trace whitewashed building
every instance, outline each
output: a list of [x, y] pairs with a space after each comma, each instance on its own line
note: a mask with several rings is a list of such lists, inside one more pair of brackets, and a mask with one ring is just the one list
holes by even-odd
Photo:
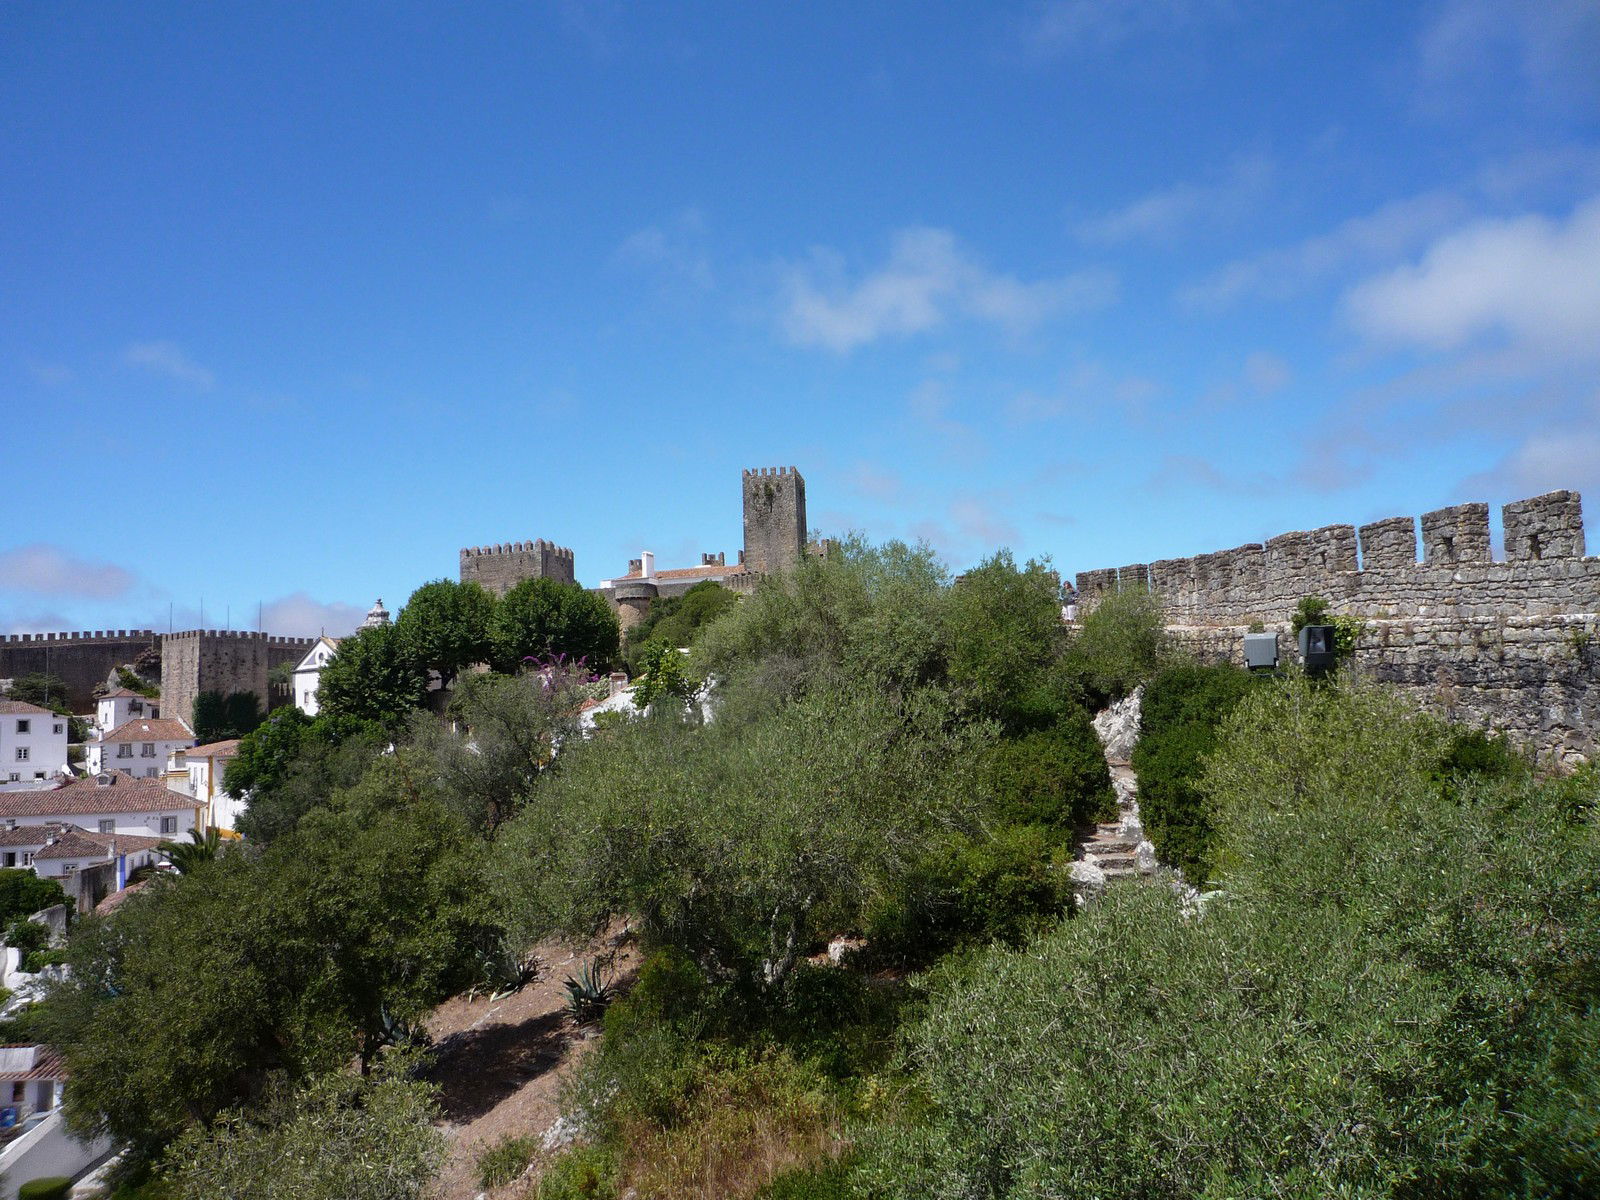
[[144, 719], [160, 717], [159, 702], [128, 689], [119, 687], [108, 692], [96, 700], [95, 728], [97, 736], [102, 736], [136, 718]]
[[89, 774], [95, 775], [105, 771], [118, 770], [139, 778], [156, 779], [165, 772], [170, 753], [175, 749], [192, 747], [196, 740], [186, 724], [174, 719], [145, 719], [135, 718], [112, 730], [85, 747], [85, 766]]
[[42, 707], [18, 700], [0, 699], [0, 790], [33, 789], [47, 786], [65, 770], [67, 763], [68, 718]]
[[319, 637], [296, 667], [293, 674], [294, 704], [308, 716], [315, 717], [319, 713], [318, 693], [321, 672], [327, 663], [337, 653], [338, 640], [325, 636]]
[[64, 882], [85, 869], [108, 866], [109, 891], [119, 891], [126, 887], [129, 875], [140, 867], [161, 861], [156, 849], [163, 840], [160, 836], [93, 832], [71, 826], [56, 832], [39, 848], [31, 852], [31, 865], [36, 875]]
[[194, 798], [165, 787], [159, 779], [137, 778], [112, 770], [47, 789], [0, 793], [0, 825], [9, 839], [20, 827], [56, 824], [74, 826], [90, 832], [175, 839], [185, 837], [191, 829], [204, 830], [204, 806]]
[[224, 777], [227, 766], [239, 752], [239, 738], [220, 741], [173, 751], [170, 755], [165, 780], [168, 787], [191, 797], [205, 805], [205, 825], [226, 831], [235, 829], [236, 818], [245, 807], [243, 802], [225, 790]]

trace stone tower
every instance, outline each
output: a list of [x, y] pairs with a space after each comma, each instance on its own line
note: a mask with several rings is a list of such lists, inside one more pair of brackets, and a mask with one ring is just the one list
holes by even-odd
[[460, 579], [462, 583], [475, 582], [491, 593], [502, 596], [523, 579], [552, 578], [562, 582], [575, 582], [573, 550], [539, 539], [534, 541], [465, 548], [460, 551]]
[[807, 526], [804, 480], [795, 467], [746, 469], [743, 473], [744, 564], [748, 572], [777, 573], [795, 566], [805, 551]]

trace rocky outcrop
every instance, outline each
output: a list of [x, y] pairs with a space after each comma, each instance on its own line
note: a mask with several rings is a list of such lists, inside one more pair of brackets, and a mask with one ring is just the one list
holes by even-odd
[[[1144, 688], [1141, 684], [1130, 695], [1108, 707], [1093, 718], [1092, 724], [1102, 743], [1108, 761], [1115, 764], [1128, 763], [1139, 735], [1141, 707]], [[1119, 792], [1119, 803], [1124, 799]]]

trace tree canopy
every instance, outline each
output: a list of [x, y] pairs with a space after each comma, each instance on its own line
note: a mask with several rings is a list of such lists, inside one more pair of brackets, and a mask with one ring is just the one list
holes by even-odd
[[414, 591], [394, 622], [397, 633], [425, 668], [437, 672], [443, 685], [448, 687], [462, 668], [489, 661], [491, 654], [490, 628], [497, 607], [495, 597], [475, 582], [459, 582], [443, 579], [425, 584]]
[[593, 671], [603, 669], [615, 658], [620, 642], [620, 625], [604, 598], [575, 584], [546, 578], [522, 580], [500, 600], [489, 626], [495, 667], [504, 672], [515, 672], [525, 660], [546, 660], [557, 657], [585, 661]]

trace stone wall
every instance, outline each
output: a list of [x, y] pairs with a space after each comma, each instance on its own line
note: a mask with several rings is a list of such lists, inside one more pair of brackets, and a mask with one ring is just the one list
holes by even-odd
[[255, 693], [265, 711], [274, 700], [268, 686], [268, 673], [272, 666], [302, 658], [316, 639], [282, 637], [247, 631], [194, 630], [162, 635], [162, 715], [191, 722], [195, 696], [210, 690], [224, 695], [242, 691]]
[[751, 572], [762, 573], [781, 572], [797, 565], [806, 548], [807, 518], [804, 480], [795, 467], [746, 469], [742, 476], [743, 493], [744, 563]]
[[150, 654], [158, 645], [158, 635], [152, 630], [105, 630], [107, 631], [18, 634], [0, 637], [0, 678], [13, 679], [33, 673], [48, 673], [61, 679], [68, 685], [70, 708], [84, 714], [93, 709], [93, 690], [105, 682], [115, 668]]
[[534, 541], [464, 548], [459, 555], [461, 583], [475, 582], [494, 594], [502, 596], [518, 583], [526, 579], [549, 578], [564, 582], [575, 582], [574, 555], [571, 549], [558, 546], [542, 538]]
[[1506, 559], [1492, 560], [1488, 505], [1466, 504], [1429, 512], [1420, 518], [1394, 517], [1361, 526], [1334, 525], [1196, 557], [1079, 573], [1079, 610], [1086, 613], [1110, 591], [1150, 587], [1160, 595], [1174, 636], [1208, 657], [1241, 662], [1243, 634], [1253, 622], [1280, 633], [1280, 654], [1292, 659], [1289, 618], [1302, 596], [1321, 595], [1334, 613], [1359, 617], [1367, 624], [1353, 659], [1355, 670], [1410, 692], [1422, 704], [1451, 718], [1510, 733], [1547, 760], [1574, 763], [1600, 752], [1600, 559], [1586, 557], [1580, 496], [1564, 490], [1506, 505], [1502, 510]]

